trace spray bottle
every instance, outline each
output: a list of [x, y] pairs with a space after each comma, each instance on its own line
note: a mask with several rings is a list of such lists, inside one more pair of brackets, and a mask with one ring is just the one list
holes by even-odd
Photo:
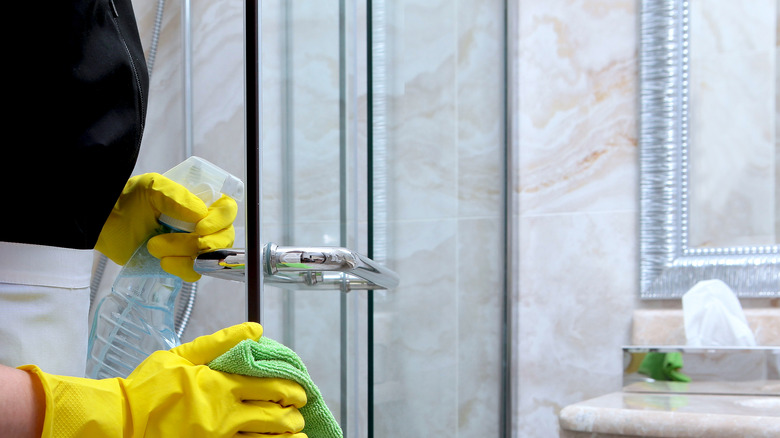
[[[92, 378], [127, 377], [151, 352], [172, 348], [180, 344], [174, 325], [174, 309], [177, 295], [183, 285], [181, 279], [162, 270], [159, 259], [149, 254], [146, 240], [139, 247], [130, 259], [121, 269], [112, 287], [111, 293], [101, 300], [96, 308], [89, 336], [86, 377]], [[241, 180], [200, 157], [191, 157], [162, 175], [182, 185], [209, 205], [225, 194], [239, 201], [243, 198], [244, 187]], [[183, 222], [161, 214], [160, 226], [150, 238], [159, 234], [173, 232], [192, 232], [196, 224]]]

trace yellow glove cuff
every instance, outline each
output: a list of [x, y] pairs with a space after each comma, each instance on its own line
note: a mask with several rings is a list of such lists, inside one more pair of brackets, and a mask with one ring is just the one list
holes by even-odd
[[26, 365], [18, 368], [33, 375], [39, 379], [46, 395], [46, 410], [42, 438], [96, 437], [100, 436], [113, 437], [131, 436], [130, 431], [125, 430], [125, 405], [119, 383], [117, 379], [96, 380], [48, 374], [35, 365]]

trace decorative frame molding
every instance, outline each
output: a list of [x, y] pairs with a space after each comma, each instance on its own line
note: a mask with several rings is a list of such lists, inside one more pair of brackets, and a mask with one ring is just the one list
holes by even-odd
[[642, 0], [640, 15], [640, 46], [639, 61], [640, 93], [639, 138], [640, 160], [640, 295], [642, 299], [678, 299], [697, 282], [710, 279], [720, 279], [730, 286], [739, 297], [780, 297], [780, 245], [709, 248], [690, 248], [688, 240], [689, 217], [688, 213], [689, 127], [689, 2], [685, 0]]

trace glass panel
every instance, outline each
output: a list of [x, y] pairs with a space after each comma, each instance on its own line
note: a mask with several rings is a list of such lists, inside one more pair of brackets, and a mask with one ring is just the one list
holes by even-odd
[[373, 307], [373, 433], [380, 438], [423, 433], [427, 436], [505, 436], [503, 411], [504, 299], [504, 139], [503, 41], [504, 1], [458, 2], [454, 8], [450, 2], [411, 0], [390, 2], [381, 0], [371, 2], [371, 142], [373, 168], [374, 250], [368, 256], [391, 267], [402, 279], [397, 290], [375, 292]]
[[505, 248], [503, 40], [504, 1], [462, 2], [455, 8], [446, 3], [416, 1], [386, 2], [297, 3], [280, 1], [262, 2], [263, 140], [263, 239], [282, 245], [343, 246], [364, 254], [400, 274], [401, 286], [390, 291], [285, 291], [265, 286], [264, 317], [266, 335], [288, 344], [302, 357], [349, 437], [415, 435], [424, 430], [426, 435], [500, 436], [504, 435], [504, 358]]
[[[357, 251], [357, 165], [356, 107], [355, 62], [355, 6], [343, 1], [339, 4], [261, 1], [261, 47], [263, 110], [263, 237], [265, 241], [287, 246], [327, 246], [344, 247]], [[266, 336], [276, 339], [295, 350], [307, 365], [313, 380], [319, 387], [329, 407], [349, 437], [359, 429], [357, 403], [366, 403], [356, 379], [362, 367], [365, 375], [365, 322], [361, 333], [357, 321], [365, 319], [365, 294], [335, 290], [308, 290], [293, 291], [272, 287], [266, 284], [264, 288], [263, 322]]]

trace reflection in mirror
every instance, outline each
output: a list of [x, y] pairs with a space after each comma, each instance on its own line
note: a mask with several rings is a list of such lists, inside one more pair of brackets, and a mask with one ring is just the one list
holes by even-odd
[[[778, 243], [778, 157], [775, 127], [777, 123], [776, 96], [776, 68], [777, 0], [762, 0], [748, 4], [723, 0], [703, 0], [690, 2], [682, 0], [643, 0], [641, 15], [640, 80], [640, 268], [641, 296], [646, 299], [678, 298], [700, 280], [722, 279], [741, 297], [780, 297], [780, 247]], [[766, 7], [757, 11], [758, 3]]]
[[778, 155], [775, 129], [776, 109], [776, 83], [775, 62], [777, 22], [777, 0], [755, 0], [748, 3], [728, 0], [699, 0], [690, 2], [690, 79], [689, 83], [690, 105], [690, 173], [689, 177], [690, 213], [689, 240], [691, 247], [724, 247], [778, 244], [777, 160]]

